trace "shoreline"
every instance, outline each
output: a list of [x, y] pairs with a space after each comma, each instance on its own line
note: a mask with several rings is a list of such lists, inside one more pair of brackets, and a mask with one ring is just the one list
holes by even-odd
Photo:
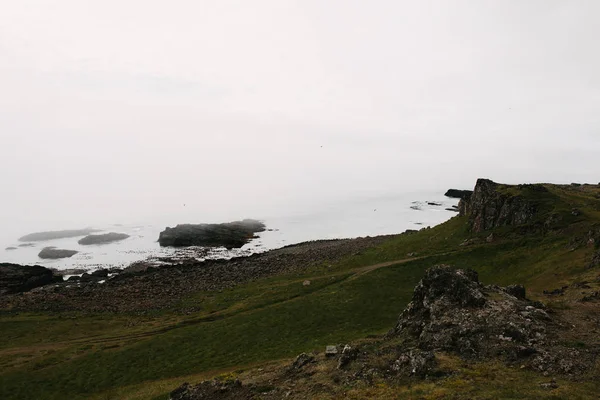
[[197, 311], [194, 306], [184, 306], [182, 302], [189, 294], [200, 292], [218, 292], [259, 279], [287, 273], [301, 273], [313, 267], [327, 263], [333, 264], [346, 258], [358, 255], [363, 251], [373, 248], [401, 235], [408, 235], [418, 231], [408, 230], [401, 234], [349, 239], [327, 239], [303, 242], [260, 253], [226, 259], [198, 261], [194, 259], [174, 260], [170, 263], [161, 265], [145, 261], [136, 262], [123, 269], [104, 270], [108, 275], [89, 276], [86, 281], [73, 282], [67, 281], [45, 285], [27, 292], [8, 294], [0, 296], [0, 312], [31, 312], [45, 311], [58, 312], [71, 311], [91, 313], [110, 312], [146, 313], [150, 311], [165, 310], [186, 313]]

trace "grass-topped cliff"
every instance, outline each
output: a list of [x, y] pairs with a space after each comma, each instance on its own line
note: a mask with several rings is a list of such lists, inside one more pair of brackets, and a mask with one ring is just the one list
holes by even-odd
[[[600, 292], [600, 187], [596, 185], [501, 185], [480, 179], [471, 197], [461, 201], [461, 214], [433, 228], [377, 240], [349, 253], [331, 251], [331, 256], [321, 252], [317, 262], [305, 255], [312, 251], [311, 244], [274, 254], [294, 268], [273, 269], [273, 273], [211, 290], [196, 285], [192, 291], [171, 290], [170, 282], [186, 282], [187, 277], [196, 277], [193, 265], [152, 272], [152, 286], [141, 286], [136, 295], [136, 282], [146, 283], [147, 276], [132, 276], [130, 281], [107, 285], [120, 294], [126, 285], [132, 303], [144, 299], [146, 307], [119, 307], [110, 296], [94, 297], [96, 288], [90, 286], [86, 295], [104, 302], [100, 312], [69, 306], [69, 299], [85, 302], [85, 287], [72, 299], [69, 290], [3, 296], [0, 300], [0, 396], [4, 399], [167, 399], [168, 393], [185, 381], [195, 383], [220, 374], [252, 381], [257, 374], [277, 370], [301, 352], [323, 351], [326, 345], [351, 342], [368, 343], [392, 329], [426, 269], [441, 264], [476, 270], [482, 283], [503, 285], [523, 284], [530, 299], [543, 301], [557, 317], [576, 326], [561, 339], [566, 347], [594, 349], [598, 347]], [[557, 389], [539, 386], [550, 378], [526, 368], [519, 369], [494, 359], [466, 362], [453, 354], [439, 355], [442, 365], [453, 373], [434, 379], [359, 384], [341, 383], [325, 373], [316, 375], [315, 381], [301, 379], [290, 398], [306, 398], [306, 390], [318, 398], [445, 398], [594, 398], [597, 394], [594, 378], [599, 376], [597, 366], [584, 376], [555, 376]], [[159, 307], [142, 292], [149, 289], [170, 300]], [[262, 388], [268, 398], [269, 387]], [[276, 257], [268, 262], [278, 265]]]

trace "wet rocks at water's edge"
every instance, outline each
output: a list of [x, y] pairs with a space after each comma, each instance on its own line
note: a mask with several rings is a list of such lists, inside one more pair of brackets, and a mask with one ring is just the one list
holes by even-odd
[[7, 263], [0, 263], [0, 295], [24, 292], [35, 288], [50, 284], [54, 282], [62, 281], [62, 277], [54, 275], [52, 270], [39, 266], [25, 266]]

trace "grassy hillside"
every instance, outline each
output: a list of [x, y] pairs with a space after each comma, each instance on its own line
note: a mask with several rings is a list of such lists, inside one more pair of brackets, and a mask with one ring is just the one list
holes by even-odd
[[[219, 292], [197, 292], [182, 301], [200, 307], [198, 312], [184, 316], [166, 311], [150, 312], [146, 315], [69, 313], [39, 314], [3, 312], [0, 316], [0, 396], [4, 399], [117, 399], [166, 398], [168, 392], [186, 380], [194, 382], [203, 378], [292, 357], [301, 352], [323, 349], [327, 344], [348, 342], [383, 334], [393, 326], [399, 314], [410, 299], [414, 287], [429, 266], [447, 264], [478, 270], [482, 282], [501, 284], [523, 283], [529, 296], [564, 308], [569, 296], [558, 299], [545, 297], [543, 291], [582, 281], [590, 281], [591, 288], [597, 290], [598, 268], [588, 268], [600, 242], [600, 189], [596, 186], [565, 186], [545, 185], [548, 191], [541, 192], [529, 186], [502, 186], [500, 190], [510, 196], [520, 196], [539, 205], [536, 217], [525, 226], [500, 228], [475, 234], [470, 231], [468, 218], [458, 216], [439, 226], [396, 238], [334, 264], [326, 263], [298, 273], [271, 277]], [[518, 398], [493, 382], [493, 375], [509, 377], [517, 385], [544, 378], [506, 369], [502, 365], [490, 364], [477, 367], [461, 366], [464, 377], [446, 381], [454, 394], [468, 396], [478, 387], [496, 393], [487, 398]], [[438, 398], [449, 389], [424, 383], [404, 392], [406, 397], [418, 396]], [[352, 392], [350, 398], [372, 396], [369, 391], [378, 390], [378, 395], [393, 398], [400, 392], [381, 387]], [[585, 398], [591, 386], [582, 383], [573, 393], [574, 397]], [[523, 391], [525, 397], [535, 397], [534, 392]], [[302, 285], [305, 280], [310, 280], [310, 286]], [[561, 387], [571, 387], [565, 381]]]

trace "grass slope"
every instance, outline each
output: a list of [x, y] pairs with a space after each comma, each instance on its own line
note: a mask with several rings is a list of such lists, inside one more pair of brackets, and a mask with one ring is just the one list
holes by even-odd
[[[427, 267], [442, 263], [478, 270], [483, 282], [500, 284], [525, 283], [531, 297], [540, 297], [542, 290], [589, 278], [598, 272], [585, 268], [597, 247], [585, 245], [586, 234], [597, 227], [600, 220], [600, 192], [597, 186], [574, 187], [546, 185], [549, 191], [542, 194], [527, 187], [502, 187], [506, 192], [541, 202], [543, 213], [527, 227], [496, 229], [492, 244], [484, 240], [490, 232], [474, 235], [469, 232], [466, 218], [456, 217], [439, 226], [410, 235], [403, 235], [335, 264], [316, 267], [302, 273], [272, 277], [217, 293], [198, 292], [183, 301], [189, 304], [202, 305], [201, 311], [185, 316], [164, 312], [143, 317], [131, 315], [43, 314], [0, 314], [0, 397], [4, 399], [159, 398], [186, 379], [198, 380], [222, 371], [232, 371], [243, 367], [294, 356], [301, 352], [324, 348], [328, 344], [346, 342], [386, 332], [409, 301], [414, 287]], [[483, 386], [487, 380], [471, 374], [466, 366], [463, 371], [471, 383], [449, 382], [457, 389], [460, 385]], [[484, 368], [496, 368], [524, 383], [530, 378], [525, 375], [491, 365]], [[552, 230], [539, 229], [550, 215], [558, 216]], [[490, 387], [501, 398], [515, 398], [493, 383]], [[438, 388], [427, 388], [425, 384], [419, 391], [435, 399]], [[360, 396], [366, 396], [375, 389], [384, 398], [387, 388], [366, 388]], [[464, 241], [474, 237], [482, 239], [479, 244], [460, 246]], [[312, 281], [309, 287], [302, 284], [305, 279]], [[580, 214], [574, 215], [573, 208], [577, 208]]]

